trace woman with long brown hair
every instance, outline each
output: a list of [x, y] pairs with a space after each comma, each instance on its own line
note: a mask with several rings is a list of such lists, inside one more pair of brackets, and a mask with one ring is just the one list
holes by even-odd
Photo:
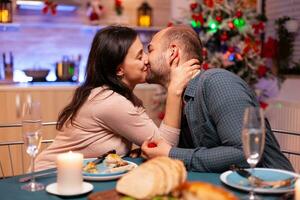
[[181, 66], [177, 66], [178, 59], [169, 60], [173, 63], [171, 81], [168, 88], [168, 92], [165, 118], [158, 128], [147, 115], [141, 101], [134, 95], [133, 90], [136, 85], [140, 83], [145, 83], [148, 69], [147, 62], [148, 64], [147, 56], [143, 50], [143, 46], [137, 34], [133, 29], [127, 27], [111, 26], [97, 32], [93, 40], [87, 63], [86, 76], [85, 80], [75, 91], [72, 101], [63, 109], [58, 118], [58, 122], [57, 129], [60, 131], [51, 145], [37, 157], [36, 169], [41, 170], [54, 167], [57, 154], [69, 151], [78, 152], [82, 153], [85, 158], [96, 157], [100, 156], [110, 150], [115, 149], [119, 155], [125, 155], [131, 149], [132, 143], [140, 145], [146, 140], [153, 137], [161, 137], [174, 147], [178, 142], [181, 112], [181, 94], [187, 83], [191, 78], [194, 72], [200, 68], [195, 59], [189, 61]]

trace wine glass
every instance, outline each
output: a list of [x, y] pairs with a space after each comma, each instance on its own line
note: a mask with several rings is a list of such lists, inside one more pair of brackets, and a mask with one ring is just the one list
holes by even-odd
[[26, 147], [26, 152], [30, 155], [31, 159], [31, 182], [27, 184], [22, 186], [21, 189], [33, 192], [36, 191], [42, 190], [44, 189], [44, 185], [40, 183], [35, 182], [34, 171], [34, 164], [35, 158], [40, 148], [42, 139], [42, 134], [41, 130], [42, 124], [41, 118], [40, 103], [38, 102], [31, 101], [24, 103], [23, 107], [22, 126], [22, 131], [24, 143]]
[[[264, 149], [265, 141], [265, 123], [264, 118], [263, 111], [261, 108], [257, 107], [247, 107], [245, 110], [244, 115], [242, 131], [243, 150], [248, 164], [250, 165], [251, 169], [251, 174], [254, 174], [254, 169], [261, 157]], [[261, 199], [254, 195], [254, 188], [253, 184], [250, 183], [251, 185], [250, 195], [243, 199], [247, 199], [254, 200]]]

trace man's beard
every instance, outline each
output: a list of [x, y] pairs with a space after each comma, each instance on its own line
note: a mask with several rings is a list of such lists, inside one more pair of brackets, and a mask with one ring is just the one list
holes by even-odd
[[162, 55], [160, 55], [154, 62], [150, 63], [151, 66], [155, 66], [155, 68], [157, 70], [153, 70], [154, 68], [150, 67], [150, 72], [148, 72], [148, 74], [146, 78], [146, 82], [150, 84], [159, 84], [163, 86], [166, 86], [166, 82], [167, 84], [169, 79], [169, 74], [167, 71], [168, 68], [167, 63], [164, 56]]

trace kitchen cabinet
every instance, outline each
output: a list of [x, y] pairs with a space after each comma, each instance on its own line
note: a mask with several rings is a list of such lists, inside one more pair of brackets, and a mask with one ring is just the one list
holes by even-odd
[[[15, 123], [21, 123], [22, 103], [26, 101], [30, 97], [34, 100], [41, 102], [42, 121], [44, 122], [57, 121], [57, 117], [59, 113], [63, 108], [71, 99], [73, 93], [77, 86], [77, 84], [67, 83], [46, 83], [42, 84], [28, 84], [4, 85], [0, 86], [0, 124]], [[153, 104], [153, 98], [157, 92], [160, 86], [144, 84], [137, 86], [134, 92], [142, 101], [150, 118], [152, 118], [157, 125], [160, 121], [157, 116], [160, 110], [155, 110]], [[11, 149], [13, 157], [14, 171], [15, 174], [22, 174], [22, 158], [24, 161], [24, 169], [27, 170], [29, 166], [29, 157], [25, 152], [24, 147], [18, 147], [16, 146]], [[21, 127], [15, 128], [0, 128], [0, 142], [11, 141], [22, 141], [22, 136]], [[8, 149], [0, 146], [0, 159], [5, 175], [12, 175], [8, 156]], [[53, 139], [57, 133], [55, 126], [44, 126], [42, 129], [43, 135], [43, 139]], [[43, 145], [42, 149], [46, 147], [48, 145]], [[1, 176], [1, 170], [0, 172], [0, 178]]]

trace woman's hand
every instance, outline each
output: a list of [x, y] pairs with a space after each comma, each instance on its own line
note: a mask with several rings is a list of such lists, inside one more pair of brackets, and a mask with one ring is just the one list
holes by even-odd
[[199, 60], [197, 59], [192, 59], [180, 65], [178, 65], [179, 61], [179, 57], [177, 57], [172, 61], [171, 66], [170, 79], [170, 83], [168, 88], [168, 92], [175, 92], [176, 95], [181, 95], [184, 90], [191, 79], [195, 77], [200, 71], [201, 66]]
[[171, 147], [168, 143], [166, 143], [164, 139], [160, 138], [160, 139], [149, 140], [144, 142], [141, 147], [144, 158], [145, 157], [148, 159], [153, 158], [159, 156], [168, 156], [170, 151]]

